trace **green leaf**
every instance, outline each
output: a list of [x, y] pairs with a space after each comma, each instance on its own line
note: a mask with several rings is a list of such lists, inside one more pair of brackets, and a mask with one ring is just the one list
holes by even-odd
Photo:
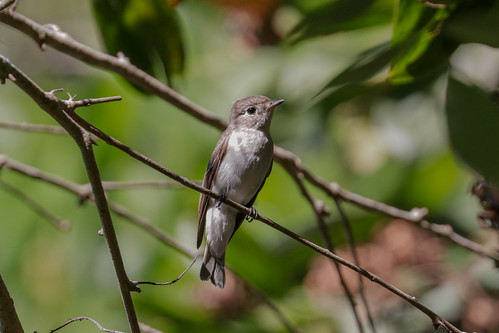
[[398, 57], [393, 61], [389, 79], [394, 84], [406, 84], [437, 71], [441, 70], [443, 64], [447, 62], [449, 56], [455, 49], [457, 45], [440, 36], [441, 26], [449, 15], [451, 8], [447, 7], [440, 9], [436, 9], [425, 6], [422, 2], [409, 0], [399, 0], [396, 13], [392, 43], [395, 45], [409, 38], [413, 38], [413, 43]]
[[176, 12], [163, 0], [93, 0], [93, 8], [95, 17], [102, 34], [103, 40], [109, 53], [114, 55], [121, 51], [132, 63], [154, 77], [161, 78], [163, 75], [171, 86], [173, 76], [183, 74], [185, 56], [181, 32]]
[[368, 50], [360, 55], [354, 62], [354, 63], [341, 72], [328, 83], [321, 91], [321, 92], [329, 88], [336, 86], [354, 82], [361, 82], [370, 78], [389, 65], [391, 61], [407, 48], [411, 44], [411, 39], [409, 39], [391, 47], [389, 42], [384, 43]]
[[390, 22], [391, 16], [391, 8], [388, 7], [386, 1], [378, 0], [358, 0], [354, 1], [346, 0], [337, 0], [330, 3], [328, 3], [310, 12], [288, 35], [286, 41], [291, 44], [295, 44], [301, 41], [312, 38], [331, 34], [342, 31], [346, 31], [359, 29]]
[[449, 76], [447, 91], [446, 104], [447, 122], [449, 133], [450, 142], [457, 155], [470, 167], [488, 181], [499, 185], [499, 108], [492, 98], [476, 87], [467, 85]]

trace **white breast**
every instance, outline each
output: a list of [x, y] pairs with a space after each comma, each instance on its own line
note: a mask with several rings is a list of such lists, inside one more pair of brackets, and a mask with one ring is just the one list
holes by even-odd
[[251, 200], [264, 180], [271, 165], [272, 161], [273, 144], [270, 138], [263, 132], [259, 130], [249, 129], [241, 129], [232, 133], [227, 146], [227, 151], [217, 173], [213, 188], [217, 193], [224, 193], [230, 198], [240, 203], [245, 204]]

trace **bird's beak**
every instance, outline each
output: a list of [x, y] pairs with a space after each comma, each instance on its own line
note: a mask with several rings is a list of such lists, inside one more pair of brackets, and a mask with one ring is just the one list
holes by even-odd
[[266, 111], [271, 111], [277, 107], [279, 105], [284, 102], [284, 99], [278, 99], [280, 100], [275, 100], [273, 101], [267, 106]]

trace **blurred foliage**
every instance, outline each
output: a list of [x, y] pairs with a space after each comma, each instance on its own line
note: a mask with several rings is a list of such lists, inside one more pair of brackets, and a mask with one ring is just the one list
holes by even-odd
[[158, 67], [162, 68], [170, 86], [174, 75], [182, 74], [185, 60], [183, 41], [177, 14], [173, 5], [164, 0], [93, 0], [93, 11], [108, 52], [115, 56], [120, 52], [133, 64], [153, 76], [161, 77]]
[[[497, 101], [492, 97], [499, 81], [499, 55], [497, 49], [498, 1], [353, 1], [335, 0], [240, 1], [232, 0], [188, 1], [112, 1], [78, 2], [62, 8], [56, 0], [47, 0], [42, 7], [35, 0], [22, 0], [17, 10], [39, 22], [54, 22], [77, 39], [97, 49], [101, 33], [111, 55], [121, 50], [134, 64], [160, 77], [158, 66], [169, 80], [183, 71], [184, 79], [175, 86], [180, 93], [227, 119], [232, 100], [257, 93], [287, 100], [274, 116], [272, 131], [275, 143], [294, 151], [313, 172], [367, 197], [406, 209], [418, 206], [429, 207], [431, 221], [451, 224], [458, 232], [481, 243], [497, 244], [494, 234], [479, 228], [476, 221], [480, 203], [469, 194], [474, 177], [454, 158], [454, 153], [483, 177], [493, 180], [497, 178]], [[71, 231], [62, 234], [8, 193], [0, 190], [0, 268], [26, 331], [50, 331], [70, 317], [85, 315], [95, 319], [108, 329], [128, 330], [107, 247], [97, 233], [100, 225], [95, 207], [88, 203], [80, 206], [74, 196], [52, 186], [3, 169], [1, 179], [21, 189], [54, 215], [71, 221]], [[359, 248], [362, 265], [411, 294], [465, 331], [492, 332], [499, 329], [497, 315], [499, 278], [491, 263], [413, 226], [345, 204]], [[178, 173], [191, 179], [201, 179], [219, 133], [158, 99], [145, 97], [106, 74], [50, 50], [41, 54], [33, 42], [1, 26], [0, 50], [46, 90], [62, 87], [81, 98], [122, 95], [124, 101], [94, 106], [78, 112], [94, 125]], [[244, 225], [231, 242], [227, 254], [227, 264], [276, 303], [286, 316], [305, 332], [355, 332], [355, 322], [330, 264], [299, 244], [256, 222]], [[198, 280], [199, 263], [182, 280], [167, 288], [144, 286], [134, 299], [140, 321], [165, 332], [285, 332], [273, 313], [231, 277], [223, 291]], [[198, 194], [188, 189], [165, 190], [147, 189], [109, 191], [109, 198], [127, 207], [188, 247], [195, 248]], [[81, 184], [88, 181], [76, 147], [67, 137], [14, 131], [0, 128], [0, 153]], [[173, 281], [190, 261], [113, 214], [126, 266], [133, 280]], [[322, 245], [312, 211], [285, 171], [276, 164], [255, 205], [259, 212]], [[379, 332], [432, 332], [431, 320], [375, 285], [365, 282]], [[104, 180], [165, 180], [160, 175], [99, 141], [95, 151]], [[0, 87], [0, 120], [54, 124], [30, 99], [9, 82]], [[328, 222], [330, 235], [340, 254], [348, 257], [343, 229], [333, 202], [311, 186], [309, 190], [333, 210]], [[96, 328], [83, 321], [68, 328], [72, 332], [87, 332]]]

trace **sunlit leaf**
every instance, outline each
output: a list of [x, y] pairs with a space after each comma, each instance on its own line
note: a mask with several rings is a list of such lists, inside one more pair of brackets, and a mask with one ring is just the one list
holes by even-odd
[[406, 49], [402, 55], [393, 61], [390, 73], [390, 81], [395, 84], [404, 84], [420, 78], [440, 69], [442, 64], [446, 62], [449, 56], [457, 45], [446, 40], [440, 36], [441, 25], [448, 16], [450, 9], [447, 7], [440, 9], [431, 8], [418, 1], [404, 0], [400, 0], [397, 7], [392, 44], [395, 45], [401, 41], [405, 40], [411, 36], [415, 36], [412, 45]]
[[476, 87], [466, 85], [451, 76], [448, 81], [446, 105], [447, 120], [450, 142], [455, 151], [462, 161], [487, 180], [499, 185], [499, 107], [489, 96]]

